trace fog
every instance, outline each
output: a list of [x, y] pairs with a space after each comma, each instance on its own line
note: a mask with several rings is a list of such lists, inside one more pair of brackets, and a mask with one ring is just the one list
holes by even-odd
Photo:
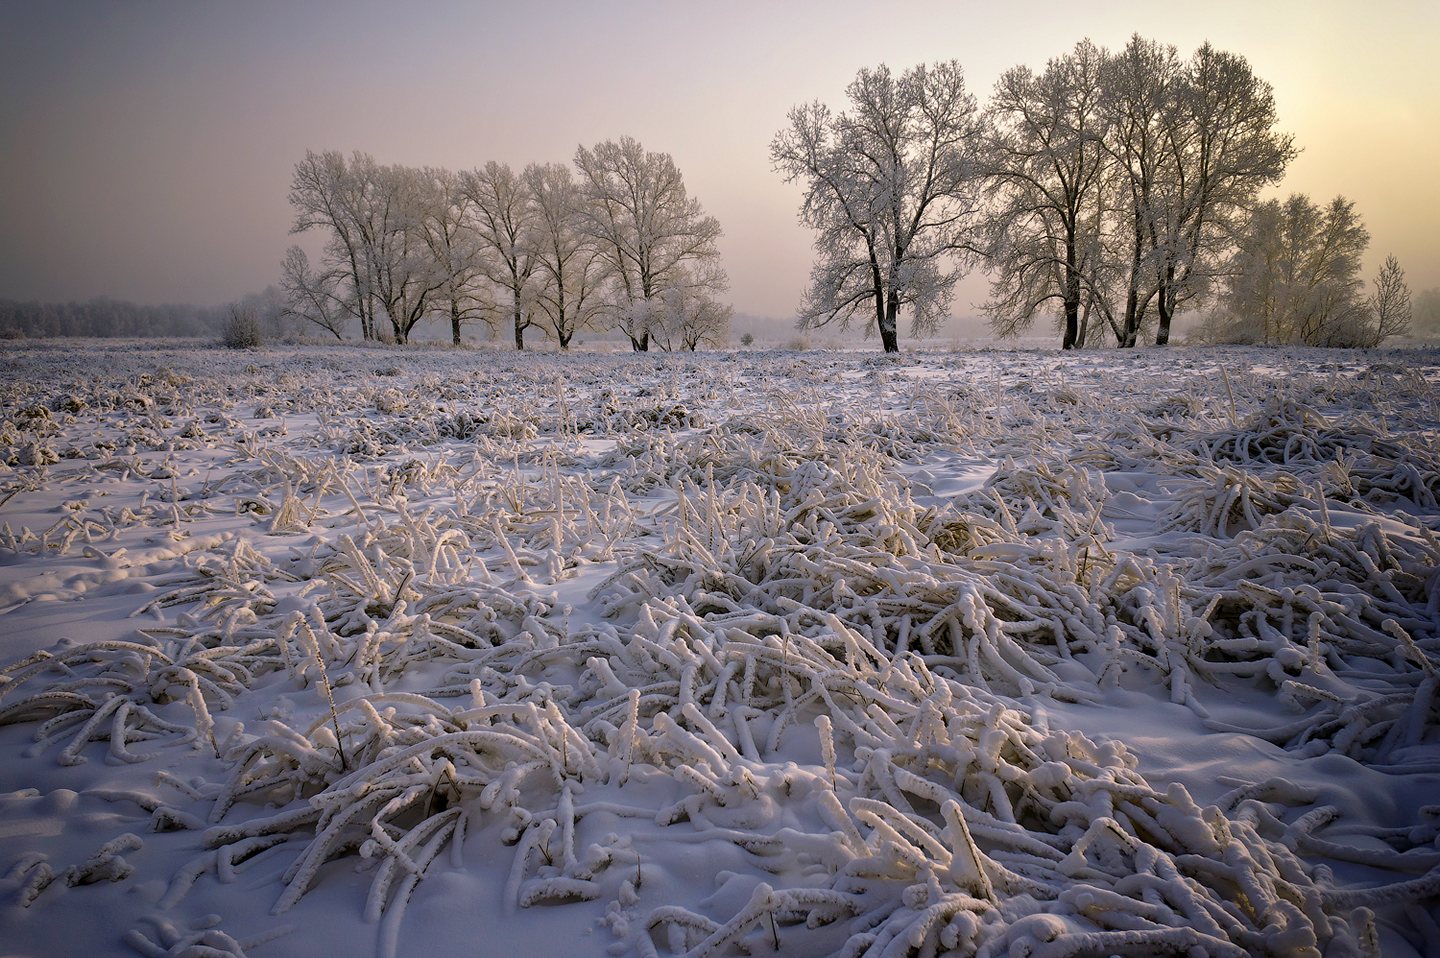
[[[767, 146], [791, 106], [816, 98], [837, 105], [859, 66], [958, 58], [981, 101], [1001, 71], [1020, 62], [1039, 67], [1086, 35], [1113, 48], [1134, 32], [1176, 45], [1183, 57], [1205, 40], [1245, 56], [1276, 91], [1282, 126], [1304, 150], [1277, 191], [1353, 198], [1372, 235], [1367, 277], [1388, 252], [1399, 256], [1415, 291], [1440, 284], [1440, 265], [1429, 225], [1440, 216], [1440, 194], [1430, 169], [1440, 146], [1440, 91], [1430, 71], [1428, 47], [1440, 33], [1440, 12], [1426, 3], [1214, 4], [1190, 9], [1114, 4], [1078, 17], [1072, 4], [1040, 3], [1006, 15], [980, 4], [910, 3], [882, 13], [862, 2], [776, 9], [752, 2], [711, 9], [659, 3], [430, 4], [417, 13], [382, 4], [3, 3], [6, 27], [0, 46], [0, 298], [61, 300], [107, 295], [145, 302], [220, 303], [275, 282], [292, 217], [285, 197], [291, 170], [306, 149], [364, 150], [383, 162], [470, 168], [492, 159], [513, 163], [570, 160], [578, 144], [626, 135], [674, 156], [691, 191], [726, 230], [721, 249], [736, 311], [761, 316], [793, 316], [810, 262], [809, 235], [795, 222], [798, 193], [770, 169]], [[972, 276], [956, 296], [953, 312], [963, 319], [986, 294], [982, 277]]]

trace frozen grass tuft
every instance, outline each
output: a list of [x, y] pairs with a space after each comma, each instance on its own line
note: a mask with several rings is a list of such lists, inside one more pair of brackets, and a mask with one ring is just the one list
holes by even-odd
[[[1104, 716], [1141, 695], [1220, 735], [1267, 743], [1295, 768], [1343, 759], [1402, 780], [1440, 770], [1440, 551], [1433, 369], [1355, 364], [1338, 372], [1300, 354], [1280, 379], [1253, 368], [1219, 376], [1204, 353], [1158, 376], [1155, 356], [1109, 370], [1035, 356], [916, 356], [902, 362], [784, 353], [757, 358], [765, 377], [682, 358], [421, 356], [378, 370], [364, 350], [323, 355], [177, 353], [163, 372], [117, 367], [96, 379], [29, 355], [36, 375], [6, 384], [0, 453], [0, 556], [41, 578], [5, 577], [0, 615], [21, 626], [54, 601], [102, 598], [128, 618], [123, 636], [76, 641], [15, 657], [0, 669], [1, 744], [29, 734], [9, 781], [76, 790], [141, 817], [79, 855], [20, 848], [0, 865], [0, 907], [39, 912], [149, 870], [162, 911], [123, 938], [138, 953], [262, 954], [278, 925], [217, 926], [197, 903], [242, 876], [301, 928], [350, 884], [382, 954], [401, 954], [429, 932], [404, 917], [441, 874], [482, 876], [497, 913], [516, 923], [547, 909], [588, 909], [613, 932], [615, 953], [720, 955], [769, 950], [819, 954], [1353, 954], [1383, 934], [1425, 950], [1437, 873], [1435, 810], [1394, 803], [1369, 822], [1284, 776], [1236, 782], [1228, 793], [1150, 773], [1142, 747], [1069, 728], [1065, 716]], [[682, 878], [700, 854], [713, 864], [714, 888]]]

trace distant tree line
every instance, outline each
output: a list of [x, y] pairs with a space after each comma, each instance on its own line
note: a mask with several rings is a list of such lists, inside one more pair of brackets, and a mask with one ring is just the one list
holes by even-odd
[[223, 321], [224, 309], [184, 305], [143, 305], [107, 298], [98, 298], [85, 302], [49, 303], [0, 300], [0, 335], [11, 338], [68, 337], [189, 337], [214, 335]]
[[225, 338], [228, 328], [240, 318], [253, 327], [255, 339], [272, 340], [294, 337], [295, 332], [278, 287], [272, 286], [261, 292], [249, 294], [231, 303], [218, 306], [202, 306], [183, 304], [146, 305], [103, 297], [83, 302], [49, 303], [30, 301], [0, 300], [0, 338], [94, 337], [99, 338]]
[[1208, 306], [1214, 314], [1206, 329], [1215, 337], [1257, 341], [1369, 346], [1409, 326], [1410, 300], [1399, 265], [1390, 259], [1368, 298], [1358, 271], [1368, 237], [1351, 203], [1342, 197], [1322, 209], [1303, 196], [1261, 203], [1259, 193], [1280, 181], [1297, 148], [1278, 130], [1273, 93], [1242, 57], [1204, 45], [1185, 60], [1170, 46], [1137, 36], [1113, 53], [1086, 40], [1038, 72], [1020, 65], [1002, 74], [984, 110], [968, 91], [958, 62], [922, 65], [897, 76], [884, 66], [861, 70], [847, 90], [848, 110], [839, 113], [818, 102], [794, 108], [770, 147], [776, 170], [805, 189], [799, 218], [816, 232], [816, 260], [798, 320], [802, 328], [862, 319], [888, 352], [898, 348], [897, 314], [908, 308], [913, 335], [932, 334], [947, 312], [956, 283], [968, 268], [982, 267], [992, 280], [985, 311], [998, 334], [1019, 334], [1042, 318], [1054, 320], [1066, 350], [1105, 338], [1127, 348], [1152, 335], [1157, 345], [1168, 343], [1176, 313]]
[[495, 161], [465, 172], [380, 164], [365, 153], [308, 152], [295, 170], [290, 193], [295, 233], [318, 231], [325, 239], [323, 258], [315, 265], [299, 245], [285, 253], [281, 283], [287, 312], [339, 338], [357, 325], [362, 339], [406, 343], [419, 323], [445, 322], [457, 346], [467, 325], [481, 324], [512, 337], [516, 349], [523, 349], [532, 329], [567, 350], [580, 330], [620, 330], [636, 351], [686, 349], [725, 343], [732, 310], [716, 298], [728, 287], [715, 244], [721, 228], [687, 192], [680, 172], [669, 154], [649, 152], [631, 138], [578, 148], [573, 164], [532, 164], [518, 171]]

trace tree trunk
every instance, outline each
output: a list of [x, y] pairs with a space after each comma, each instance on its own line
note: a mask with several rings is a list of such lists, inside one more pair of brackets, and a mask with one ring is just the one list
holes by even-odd
[[557, 282], [556, 317], [553, 322], [554, 332], [561, 351], [568, 351], [570, 342], [579, 329], [568, 325], [566, 320], [568, 316], [564, 282]]
[[519, 351], [524, 351], [524, 326], [522, 323], [522, 314], [520, 310], [516, 309], [513, 314], [514, 334], [515, 348]]
[[451, 311], [452, 337], [452, 342], [454, 346], [458, 347], [462, 345], [461, 327], [461, 316], [457, 305], [452, 300]]
[[1075, 347], [1082, 350], [1086, 345], [1091, 327], [1091, 316], [1093, 308], [1093, 297], [1087, 296], [1082, 310], [1079, 315], [1078, 330]]
[[356, 303], [358, 316], [361, 326], [362, 340], [368, 342], [376, 339], [372, 306], [366, 293], [362, 289], [360, 278], [360, 267], [354, 250], [349, 241], [345, 240], [350, 264], [350, 274], [352, 286], [357, 299]]
[[1156, 346], [1165, 346], [1169, 343], [1171, 323], [1175, 308], [1176, 296], [1174, 291], [1175, 273], [1173, 264], [1167, 264], [1164, 276], [1164, 281], [1157, 297], [1157, 310], [1158, 322], [1155, 342]]
[[1167, 303], [1167, 297], [1162, 295], [1157, 306], [1158, 312], [1158, 324], [1155, 342], [1155, 346], [1167, 346], [1169, 341], [1172, 316], [1172, 310]]
[[899, 352], [897, 331], [898, 299], [893, 292], [887, 295], [884, 314], [879, 326], [883, 349], [885, 353], [895, 353]]
[[1133, 231], [1134, 235], [1123, 332], [1119, 346], [1123, 348], [1133, 348], [1137, 342], [1140, 322], [1139, 307], [1139, 280], [1144, 250], [1144, 234], [1139, 204], [1137, 200], [1137, 211], [1134, 215]]
[[1066, 236], [1066, 263], [1065, 288], [1063, 300], [1064, 318], [1065, 327], [1062, 336], [1062, 350], [1070, 350], [1080, 345], [1079, 321], [1080, 281], [1076, 259], [1077, 253], [1073, 232]]
[[1117, 346], [1121, 348], [1132, 348], [1136, 346], [1138, 337], [1139, 327], [1138, 291], [1133, 279], [1127, 295], [1126, 308], [1121, 336]]

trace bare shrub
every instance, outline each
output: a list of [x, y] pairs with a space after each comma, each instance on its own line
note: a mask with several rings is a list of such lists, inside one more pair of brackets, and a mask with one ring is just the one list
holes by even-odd
[[234, 349], [257, 348], [263, 345], [263, 335], [260, 324], [253, 312], [246, 309], [232, 308], [222, 325], [222, 342], [225, 347]]

